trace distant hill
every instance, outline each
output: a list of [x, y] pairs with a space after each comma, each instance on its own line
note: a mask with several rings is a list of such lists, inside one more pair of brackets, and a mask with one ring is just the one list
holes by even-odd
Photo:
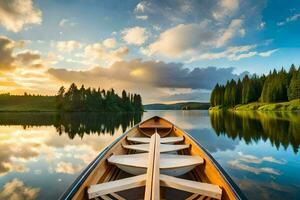
[[160, 103], [150, 104], [144, 105], [144, 109], [147, 110], [208, 110], [210, 106], [210, 104], [209, 103], [195, 102], [183, 102], [183, 103], [165, 104]]

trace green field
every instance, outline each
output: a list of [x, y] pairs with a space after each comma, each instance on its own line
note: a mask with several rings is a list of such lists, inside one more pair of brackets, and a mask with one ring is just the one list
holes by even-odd
[[55, 102], [55, 97], [53, 96], [27, 96], [7, 95], [0, 95], [0, 111], [2, 112], [7, 111], [22, 112], [37, 111], [41, 112], [52, 111], [56, 111]]
[[298, 100], [293, 100], [289, 102], [271, 103], [265, 103], [255, 102], [247, 104], [241, 104], [234, 106], [236, 107], [232, 107], [218, 106], [212, 107], [209, 109], [213, 111], [216, 110], [227, 110], [246, 111], [300, 111], [300, 99], [296, 99]]

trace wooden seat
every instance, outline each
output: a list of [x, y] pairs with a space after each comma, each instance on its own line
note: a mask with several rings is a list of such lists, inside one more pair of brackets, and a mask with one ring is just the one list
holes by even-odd
[[[160, 151], [161, 153], [165, 152], [169, 152], [181, 150], [189, 148], [189, 145], [178, 145], [164, 144], [160, 144]], [[132, 150], [140, 151], [145, 152], [149, 152], [149, 144], [138, 144], [134, 145], [122, 145], [124, 148]]]
[[[180, 142], [184, 140], [184, 137], [165, 137], [167, 138], [162, 138], [160, 139], [160, 143], [173, 143]], [[146, 137], [127, 137], [127, 140], [132, 142], [141, 143], [148, 143], [150, 142], [150, 138]]]
[[[179, 176], [186, 173], [191, 170], [196, 166], [201, 164], [205, 161], [199, 156], [180, 155], [172, 154], [160, 154], [160, 165], [161, 173], [163, 174], [175, 176]], [[108, 162], [117, 166], [121, 169], [131, 174], [137, 175], [141, 174], [146, 173], [146, 169], [148, 165], [148, 153], [141, 153], [139, 154], [116, 155], [112, 155], [109, 159], [108, 157]]]

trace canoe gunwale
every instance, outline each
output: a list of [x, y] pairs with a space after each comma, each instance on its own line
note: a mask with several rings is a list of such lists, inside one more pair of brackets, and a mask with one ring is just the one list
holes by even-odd
[[67, 200], [72, 199], [72, 198], [85, 180], [89, 177], [90, 173], [94, 170], [99, 162], [115, 144], [122, 140], [123, 138], [127, 136], [127, 135], [132, 129], [136, 128], [144, 121], [142, 121], [131, 128], [114, 140], [111, 144], [104, 148], [92, 162], [84, 169], [66, 190], [59, 198], [59, 200]]

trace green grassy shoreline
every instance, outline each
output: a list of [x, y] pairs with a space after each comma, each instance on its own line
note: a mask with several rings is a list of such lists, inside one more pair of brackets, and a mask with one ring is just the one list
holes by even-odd
[[228, 110], [237, 111], [282, 111], [300, 111], [300, 99], [296, 99], [298, 100], [288, 101], [290, 102], [271, 103], [267, 103], [253, 102], [248, 104], [244, 104], [236, 105], [235, 107], [221, 106], [210, 107], [209, 110], [212, 111]]

